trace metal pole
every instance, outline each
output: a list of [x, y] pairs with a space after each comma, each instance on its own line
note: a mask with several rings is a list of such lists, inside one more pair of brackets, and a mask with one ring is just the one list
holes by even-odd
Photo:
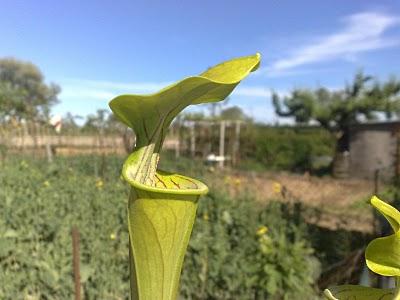
[[220, 124], [220, 133], [219, 150], [219, 157], [220, 155], [219, 167], [223, 168], [224, 167], [224, 163], [225, 143], [225, 121], [221, 121]]
[[80, 287], [81, 289], [80, 276], [80, 268], [79, 247], [79, 233], [78, 229], [74, 226], [71, 233], [72, 235], [73, 256], [73, 268], [74, 280], [75, 296], [75, 300], [81, 300], [81, 294]]
[[190, 133], [191, 137], [190, 135], [191, 145], [191, 156], [194, 157], [195, 157], [195, 146], [196, 148], [195, 141], [196, 143], [195, 138], [195, 121], [192, 121], [192, 123], [190, 127]]

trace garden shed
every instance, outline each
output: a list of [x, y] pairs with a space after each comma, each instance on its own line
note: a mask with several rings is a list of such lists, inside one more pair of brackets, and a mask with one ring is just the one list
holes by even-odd
[[400, 172], [399, 156], [400, 152], [400, 121], [392, 121], [390, 122], [382, 122], [358, 124], [351, 127], [350, 132], [350, 147], [349, 156], [350, 166], [349, 170], [350, 176], [361, 178], [365, 178], [372, 179], [378, 171], [380, 179], [389, 180], [394, 176], [398, 176]]

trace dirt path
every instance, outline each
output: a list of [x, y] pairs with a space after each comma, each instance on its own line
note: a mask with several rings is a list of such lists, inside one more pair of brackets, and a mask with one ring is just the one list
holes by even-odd
[[234, 196], [242, 193], [253, 195], [258, 201], [265, 202], [273, 199], [284, 201], [299, 201], [309, 207], [315, 208], [318, 213], [307, 216], [308, 222], [317, 224], [330, 229], [342, 229], [359, 231], [364, 232], [372, 232], [373, 226], [371, 210], [367, 202], [373, 191], [373, 182], [365, 180], [355, 179], [335, 179], [328, 177], [319, 178], [307, 175], [301, 175], [278, 172], [273, 173], [271, 172], [259, 174], [251, 173], [224, 171], [223, 175], [215, 177], [211, 181], [215, 187], [223, 185]]

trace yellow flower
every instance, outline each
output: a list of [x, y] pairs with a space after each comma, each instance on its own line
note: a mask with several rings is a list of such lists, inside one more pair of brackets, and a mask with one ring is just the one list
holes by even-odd
[[208, 221], [209, 220], [209, 216], [208, 213], [204, 213], [203, 216], [203, 220]]
[[49, 187], [50, 186], [50, 182], [47, 180], [43, 182], [43, 184], [45, 187]]
[[240, 185], [241, 183], [241, 179], [239, 178], [235, 178], [234, 182], [236, 186], [237, 185]]
[[100, 189], [104, 186], [104, 182], [100, 179], [99, 178], [96, 182], [96, 186], [99, 190]]
[[273, 185], [273, 189], [274, 193], [279, 194], [281, 194], [282, 190], [282, 185], [278, 182], [274, 182]]
[[111, 233], [110, 236], [110, 237], [111, 240], [115, 240], [116, 238], [116, 234], [115, 233]]
[[256, 233], [258, 236], [262, 236], [266, 234], [268, 232], [268, 228], [265, 226], [264, 225], [260, 226], [257, 230]]

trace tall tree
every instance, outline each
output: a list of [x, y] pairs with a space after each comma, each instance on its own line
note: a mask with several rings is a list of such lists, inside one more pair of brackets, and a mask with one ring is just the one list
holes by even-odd
[[108, 111], [104, 109], [98, 109], [95, 114], [88, 115], [85, 123], [83, 127], [83, 130], [90, 131], [99, 131], [102, 133], [107, 126], [109, 122], [109, 111]]
[[79, 130], [80, 126], [78, 125], [77, 120], [83, 119], [83, 117], [79, 115], [74, 115], [70, 112], [68, 112], [63, 116], [62, 120], [62, 124], [63, 130], [69, 132], [67, 131], [73, 132]]
[[251, 121], [251, 117], [250, 117], [247, 115], [245, 113], [240, 107], [236, 106], [232, 106], [221, 110], [220, 117], [221, 119], [226, 120], [246, 121]]
[[12, 117], [18, 119], [47, 119], [50, 111], [50, 107], [58, 101], [57, 95], [60, 93], [60, 87], [54, 83], [46, 84], [43, 75], [37, 66], [29, 62], [22, 61], [12, 58], [2, 58], [0, 61], [0, 119], [7, 117]]
[[282, 99], [274, 92], [272, 98], [276, 113], [280, 116], [285, 117], [293, 117], [297, 123], [307, 124], [311, 122], [315, 122], [319, 124], [334, 135], [337, 141], [336, 152], [334, 162], [334, 171], [340, 161], [346, 163], [346, 153], [349, 149], [349, 134], [350, 126], [361, 122], [364, 120], [373, 120], [378, 118], [379, 114], [389, 118], [395, 113], [399, 113], [400, 109], [400, 81], [394, 78], [382, 83], [371, 77], [360, 72], [355, 75], [354, 81], [350, 84], [348, 84], [341, 90], [337, 90], [333, 91], [323, 87], [314, 90], [306, 89], [297, 89], [293, 91], [290, 96], [287, 96]]

